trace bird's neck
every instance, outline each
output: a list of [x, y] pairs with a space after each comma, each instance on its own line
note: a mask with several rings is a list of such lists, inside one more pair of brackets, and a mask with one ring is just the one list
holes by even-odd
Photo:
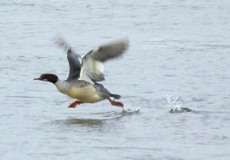
[[59, 80], [55, 83], [54, 84], [56, 87], [60, 92], [65, 94], [67, 92], [68, 88], [68, 86], [69, 86], [67, 81]]

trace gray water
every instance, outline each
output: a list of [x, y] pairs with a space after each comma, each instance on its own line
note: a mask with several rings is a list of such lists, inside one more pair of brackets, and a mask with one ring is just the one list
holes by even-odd
[[[0, 159], [7, 160], [41, 160], [45, 159], [92, 160], [148, 160], [152, 159], [175, 160], [199, 160], [203, 159], [214, 160], [228, 160], [230, 156], [230, 78], [229, 70], [230, 60], [230, 2], [226, 0], [215, 1], [207, 0], [148, 0], [144, 1], [132, 0], [100, 0], [96, 1], [82, 0], [0, 0], [0, 7], [0, 103]], [[76, 109], [67, 109], [70, 102], [69, 98], [57, 92], [55, 87], [48, 83], [33, 81], [33, 79], [43, 73], [49, 72], [58, 74], [62, 80], [67, 76], [68, 66], [64, 52], [55, 46], [53, 42], [56, 36], [63, 36], [75, 49], [78, 53], [83, 54], [100, 44], [117, 38], [128, 37], [130, 41], [130, 48], [127, 54], [121, 59], [106, 64], [106, 80], [103, 84], [112, 91], [123, 96], [122, 100], [128, 108], [133, 109], [140, 108], [140, 112], [135, 114], [125, 114], [105, 101], [94, 104], [84, 104]], [[180, 106], [192, 108], [195, 112], [172, 114], [168, 112], [173, 105], [169, 100], [179, 97]]]

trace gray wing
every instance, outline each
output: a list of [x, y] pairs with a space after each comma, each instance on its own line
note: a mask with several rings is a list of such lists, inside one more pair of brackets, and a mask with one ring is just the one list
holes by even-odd
[[113, 41], [111, 42], [100, 46], [97, 48], [93, 50], [92, 50], [83, 57], [82, 62], [82, 67], [79, 79], [84, 80], [91, 82], [103, 81], [104, 79], [104, 69], [103, 62], [105, 62], [109, 60], [117, 58], [123, 55], [128, 48], [128, 45], [129, 43], [127, 39], [119, 39], [121, 40]]
[[67, 78], [67, 82], [68, 81], [75, 79], [78, 79], [80, 75], [81, 67], [81, 63], [80, 59], [81, 59], [80, 55], [76, 54], [73, 50], [68, 44], [67, 42], [60, 38], [56, 42], [58, 45], [59, 46], [65, 49], [67, 53], [67, 57], [69, 65], [69, 73]]
[[79, 55], [74, 53], [70, 47], [69, 50], [67, 52], [67, 57], [69, 64], [69, 72], [67, 80], [68, 81], [75, 79], [78, 79], [80, 75], [81, 67], [80, 57]]
[[102, 62], [104, 62], [111, 59], [120, 57], [124, 52], [125, 51], [128, 49], [128, 45], [129, 43], [127, 39], [122, 39], [114, 41], [113, 41], [109, 43], [99, 46], [97, 49], [90, 53], [91, 57], [95, 60]]

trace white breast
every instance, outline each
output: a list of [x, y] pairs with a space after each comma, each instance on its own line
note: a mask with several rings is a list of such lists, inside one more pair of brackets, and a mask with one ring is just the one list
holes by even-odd
[[55, 85], [60, 92], [69, 96], [70, 97], [80, 100], [81, 102], [88, 103], [93, 103], [99, 101], [103, 99], [104, 98], [98, 95], [96, 90], [94, 86], [92, 85], [87, 85], [83, 87], [77, 86], [70, 83], [66, 81], [60, 81], [60, 80], [56, 82]]
[[60, 92], [64, 94], [68, 94], [67, 93], [69, 89], [69, 85], [68, 82], [59, 80], [55, 83], [55, 85]]

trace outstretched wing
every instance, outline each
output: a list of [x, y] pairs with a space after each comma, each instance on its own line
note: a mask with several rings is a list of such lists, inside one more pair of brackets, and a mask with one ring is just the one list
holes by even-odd
[[81, 68], [81, 64], [80, 59], [81, 57], [77, 54], [74, 53], [70, 47], [69, 50], [67, 52], [67, 57], [69, 64], [69, 72], [67, 80], [68, 81], [75, 79], [78, 79], [80, 75]]
[[81, 58], [80, 55], [76, 54], [73, 50], [68, 44], [66, 41], [60, 38], [56, 42], [58, 45], [59, 46], [65, 49], [67, 53], [67, 57], [69, 64], [69, 73], [67, 78], [67, 82], [68, 81], [75, 79], [78, 79], [80, 75], [81, 67], [81, 60], [80, 62]]
[[80, 77], [79, 79], [84, 80], [91, 82], [103, 81], [104, 79], [104, 68], [103, 63], [109, 60], [117, 58], [124, 54], [127, 49], [128, 49], [128, 45], [129, 43], [127, 39], [119, 39], [121, 40], [113, 41], [111, 42], [100, 46], [96, 49], [92, 50], [83, 57], [82, 62], [82, 66], [81, 70]]

